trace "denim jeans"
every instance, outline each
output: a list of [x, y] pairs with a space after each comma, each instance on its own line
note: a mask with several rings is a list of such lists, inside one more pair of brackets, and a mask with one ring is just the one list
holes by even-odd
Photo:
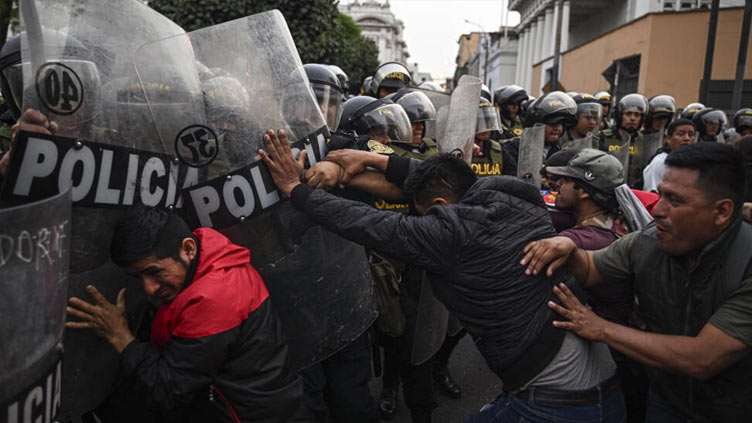
[[602, 396], [598, 403], [573, 405], [549, 404], [519, 399], [513, 395], [502, 394], [493, 403], [485, 405], [480, 413], [464, 418], [465, 423], [521, 423], [525, 422], [536, 423], [558, 422], [563, 423], [626, 423], [626, 413], [623, 396], [621, 390], [617, 390]]

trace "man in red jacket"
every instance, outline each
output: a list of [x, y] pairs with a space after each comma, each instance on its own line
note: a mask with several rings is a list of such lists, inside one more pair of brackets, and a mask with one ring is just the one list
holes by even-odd
[[138, 342], [129, 329], [125, 317], [124, 289], [120, 291], [116, 304], [111, 304], [92, 285], [87, 288], [96, 305], [72, 296], [67, 312], [82, 321], [65, 323], [68, 328], [90, 328], [109, 341], [120, 355], [125, 377], [134, 382], [140, 397], [151, 408], [158, 410], [163, 417], [183, 421], [239, 422], [246, 421], [283, 422], [300, 421], [302, 384], [289, 365], [287, 345], [264, 282], [251, 264], [248, 250], [232, 243], [220, 233], [204, 227], [191, 233], [184, 221], [172, 212], [146, 207], [136, 207], [125, 213], [116, 226], [111, 246], [112, 260], [132, 275], [138, 277], [147, 295], [160, 303], [152, 324], [151, 342]]

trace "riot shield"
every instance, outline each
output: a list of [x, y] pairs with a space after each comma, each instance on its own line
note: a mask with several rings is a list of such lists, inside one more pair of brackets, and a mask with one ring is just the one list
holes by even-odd
[[573, 149], [578, 151], [587, 148], [593, 148], [593, 138], [592, 134], [588, 134], [583, 138], [568, 141], [561, 147], [564, 149]]
[[451, 96], [448, 114], [446, 121], [443, 125], [443, 136], [437, 140], [439, 152], [454, 154], [463, 159], [469, 164], [472, 159], [472, 147], [476, 131], [476, 125], [478, 109], [478, 100], [480, 96], [481, 80], [469, 75], [463, 75]]
[[[122, 208], [139, 202], [163, 206], [174, 203], [179, 184], [177, 175], [186, 172], [166, 156], [136, 77], [131, 58], [139, 44], [185, 32], [173, 22], [136, 0], [123, 0], [105, 3], [91, 0], [27, 0], [21, 10], [24, 93], [24, 109], [35, 108], [60, 124], [55, 137], [21, 137], [26, 149], [14, 151], [13, 160], [21, 160], [20, 171], [8, 177], [23, 182], [25, 163], [35, 163], [37, 157], [43, 157], [52, 170], [46, 179], [40, 176], [30, 181], [31, 190], [14, 190], [15, 199], [23, 201], [24, 194], [32, 198], [37, 184], [40, 190], [71, 188], [75, 207], [71, 216], [69, 295], [88, 299], [85, 286], [92, 283], [111, 301], [128, 280], [123, 271], [110, 261], [108, 252], [112, 230]], [[118, 355], [109, 344], [91, 331], [71, 331], [66, 334], [61, 420], [76, 419], [101, 403], [110, 393], [118, 373]], [[141, 289], [131, 289], [126, 298], [131, 329], [136, 332], [140, 315], [136, 312], [146, 306], [145, 297]], [[156, 64], [175, 55], [186, 57], [182, 49], [152, 58]], [[33, 156], [42, 145], [50, 156]], [[148, 88], [169, 90], [156, 82]]]
[[432, 121], [425, 121], [425, 136], [434, 140], [436, 140], [438, 136], [438, 126], [445, 121], [439, 119], [438, 111], [443, 107], [449, 105], [451, 97], [448, 93], [422, 88], [417, 88], [415, 89], [425, 94], [431, 101], [437, 113], [437, 119]]
[[629, 224], [630, 231], [640, 231], [650, 223], [653, 219], [652, 217], [643, 204], [636, 196], [627, 184], [623, 184], [615, 188], [616, 197], [620, 207]]
[[4, 422], [39, 421], [58, 421], [61, 403], [61, 379], [63, 351], [62, 342], [67, 298], [70, 243], [71, 195], [70, 190], [49, 199], [17, 207], [0, 209], [0, 285], [0, 302], [4, 315], [0, 322], [0, 331], [4, 338], [0, 348], [0, 407]]
[[618, 159], [621, 163], [624, 169], [629, 169], [629, 165], [631, 160], [630, 157], [630, 152], [631, 142], [628, 142], [620, 146], [616, 147], [610, 148], [608, 153], [612, 155]]
[[517, 167], [517, 177], [527, 182], [532, 184], [536, 187], [540, 187], [541, 181], [540, 171], [543, 163], [545, 129], [545, 125], [537, 125], [533, 127], [525, 128], [520, 138], [520, 143]]
[[647, 166], [657, 150], [664, 144], [663, 130], [658, 132], [649, 134], [645, 134], [637, 138], [633, 156], [632, 159], [643, 169]]
[[437, 113], [435, 122], [436, 136], [435, 140], [443, 139], [446, 126], [447, 119], [449, 115], [449, 105], [437, 109]]
[[413, 341], [411, 356], [411, 361], [413, 365], [419, 365], [432, 358], [440, 348], [444, 341], [447, 333], [447, 328], [449, 313], [445, 306], [435, 297], [432, 288], [424, 271], [422, 277], [420, 295], [417, 308], [416, 326]]
[[185, 164], [208, 169], [209, 180], [185, 190], [182, 194], [191, 225], [211, 227], [221, 231], [234, 242], [249, 249], [255, 265], [270, 291], [270, 298], [287, 334], [293, 366], [303, 368], [331, 355], [364, 333], [377, 317], [373, 284], [364, 248], [325, 230], [291, 207], [276, 189], [266, 168], [256, 155], [263, 146], [263, 134], [270, 129], [287, 131], [294, 154], [306, 148], [308, 165], [325, 157], [326, 123], [312, 91], [284, 18], [277, 10], [259, 14], [143, 45], [133, 59], [143, 87], [150, 81], [165, 79], [164, 72], [186, 61], [180, 58], [174, 63], [162, 60], [159, 67], [144, 61], [142, 57], [161, 56], [181, 45], [189, 45], [196, 70], [199, 63], [209, 69], [198, 70], [200, 84], [183, 84], [177, 87], [187, 99], [202, 98], [201, 102], [191, 102], [183, 111], [185, 119], [178, 119], [148, 92], [144, 94], [159, 129], [159, 137], [167, 151], [173, 151]]

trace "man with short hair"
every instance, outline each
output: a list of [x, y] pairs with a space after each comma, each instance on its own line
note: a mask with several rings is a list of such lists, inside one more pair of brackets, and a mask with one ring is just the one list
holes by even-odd
[[526, 246], [522, 264], [530, 274], [551, 273], [565, 265], [585, 288], [589, 288], [601, 283], [632, 281], [647, 331], [640, 331], [602, 319], [585, 307], [564, 286], [554, 289], [563, 306], [551, 303], [550, 307], [569, 320], [555, 323], [556, 327], [565, 328], [586, 339], [606, 342], [609, 346], [646, 365], [650, 383], [646, 422], [747, 422], [752, 412], [752, 354], [752, 249], [752, 227], [742, 221], [741, 214], [745, 183], [742, 161], [731, 147], [716, 143], [700, 143], [673, 150], [666, 159], [667, 171], [659, 186], [660, 198], [652, 212], [656, 222], [644, 229], [621, 238], [605, 249], [590, 251], [579, 249], [569, 238], [561, 237], [539, 240]]
[[232, 243], [220, 233], [208, 228], [201, 228], [191, 233], [184, 221], [173, 212], [142, 206], [128, 210], [116, 224], [111, 245], [112, 260], [138, 279], [147, 295], [160, 304], [152, 323], [150, 342], [138, 342], [129, 330], [125, 316], [125, 288], [119, 292], [116, 304], [111, 304], [93, 285], [87, 288], [96, 305], [72, 296], [67, 312], [81, 321], [68, 321], [65, 327], [93, 329], [110, 342], [119, 354], [125, 378], [134, 381], [138, 394], [147, 405], [162, 413], [163, 419], [191, 422], [230, 422], [249, 421], [282, 422], [302, 421], [302, 384], [289, 363], [287, 344], [264, 282], [251, 264], [248, 250]]
[[691, 144], [695, 142], [695, 127], [691, 120], [684, 119], [679, 119], [670, 123], [666, 131], [667, 136], [665, 145], [657, 151], [655, 155], [643, 171], [643, 179], [644, 181], [643, 190], [655, 192], [666, 171], [665, 159], [671, 151], [685, 145]]
[[552, 300], [551, 282], [571, 282], [571, 277], [565, 272], [557, 272], [553, 280], [526, 274], [517, 264], [522, 255], [520, 247], [530, 241], [555, 234], [538, 189], [516, 178], [500, 176], [478, 178], [465, 162], [448, 154], [434, 156], [422, 162], [352, 150], [332, 151], [326, 159], [339, 163], [346, 178], [372, 167], [384, 173], [386, 178], [410, 193], [418, 216], [385, 212], [299, 184], [305, 156], [302, 152], [297, 162], [293, 159], [286, 136], [280, 131], [280, 140], [272, 130], [264, 137], [268, 152], [258, 151], [279, 189], [291, 199], [292, 205], [328, 229], [377, 251], [394, 255], [426, 270], [435, 295], [462, 322], [489, 366], [503, 380], [505, 392], [490, 407], [465, 421], [484, 422], [506, 417], [518, 420], [526, 413], [536, 413], [540, 422], [562, 417], [574, 421], [590, 421], [589, 415], [596, 413], [606, 422], [622, 421], [624, 416], [623, 402], [610, 353], [604, 344], [585, 342], [556, 330], [552, 324], [553, 315], [544, 303]]

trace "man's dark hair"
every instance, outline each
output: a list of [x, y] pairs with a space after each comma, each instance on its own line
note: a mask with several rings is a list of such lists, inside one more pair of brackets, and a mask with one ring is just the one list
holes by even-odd
[[193, 236], [186, 223], [172, 211], [139, 205], [127, 210], [116, 223], [110, 247], [111, 258], [113, 262], [122, 267], [129, 265], [147, 257], [153, 257], [157, 259], [171, 258], [180, 261], [180, 250], [183, 239]]
[[431, 157], [421, 163], [415, 172], [405, 183], [405, 191], [413, 196], [414, 200], [426, 209], [430, 207], [434, 198], [442, 197], [452, 202], [457, 202], [476, 181], [477, 176], [466, 162], [448, 153], [443, 153]]
[[687, 119], [678, 119], [673, 121], [667, 126], [666, 131], [668, 135], [668, 136], [672, 136], [674, 134], [678, 127], [683, 126], [692, 126], [692, 128], [696, 130], [696, 128], [694, 124], [691, 120]]
[[735, 212], [741, 212], [744, 197], [746, 190], [746, 179], [743, 164], [739, 153], [729, 146], [713, 142], [702, 142], [683, 146], [671, 152], [665, 159], [665, 164], [670, 167], [698, 170], [698, 186], [707, 196], [715, 201], [726, 198], [733, 199], [735, 206]]

